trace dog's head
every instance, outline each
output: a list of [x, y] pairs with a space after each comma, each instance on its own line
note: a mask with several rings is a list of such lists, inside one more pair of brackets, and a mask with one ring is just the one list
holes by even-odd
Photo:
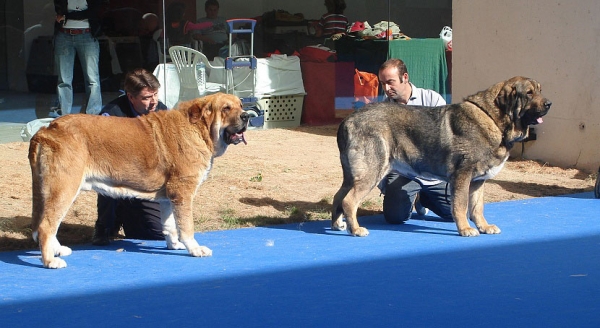
[[535, 80], [528, 78], [517, 76], [496, 85], [497, 95], [494, 101], [495, 106], [501, 111], [500, 115], [507, 124], [505, 131], [505, 142], [510, 144], [525, 139], [528, 134], [528, 126], [543, 123], [542, 117], [547, 114], [551, 106], [552, 102], [541, 94], [541, 85]]
[[221, 93], [214, 94], [192, 100], [188, 108], [190, 123], [199, 126], [201, 133], [208, 133], [205, 137], [210, 139], [213, 143], [215, 156], [219, 156], [224, 153], [228, 145], [242, 142], [246, 143], [244, 133], [246, 130], [249, 120], [249, 116], [243, 109], [241, 99], [233, 95]]

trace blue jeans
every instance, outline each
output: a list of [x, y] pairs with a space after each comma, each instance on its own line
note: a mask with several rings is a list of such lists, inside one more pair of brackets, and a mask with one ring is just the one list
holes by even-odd
[[429, 209], [439, 216], [443, 221], [453, 221], [450, 200], [451, 192], [448, 183], [444, 182], [432, 185], [425, 185], [418, 182], [418, 180], [412, 180], [396, 173], [392, 172], [385, 177], [383, 182], [385, 186], [382, 190], [384, 193], [383, 210], [385, 219], [388, 223], [395, 224], [399, 224], [405, 222], [411, 217], [413, 204], [418, 192], [421, 205]]
[[86, 97], [86, 113], [91, 114], [98, 114], [102, 107], [102, 102], [99, 69], [99, 44], [98, 40], [92, 37], [91, 33], [86, 33], [75, 35], [59, 32], [55, 34], [55, 63], [57, 68], [58, 82], [57, 90], [59, 105], [63, 115], [70, 114], [73, 103], [73, 89], [72, 85], [75, 56], [76, 52], [81, 63], [84, 77]]

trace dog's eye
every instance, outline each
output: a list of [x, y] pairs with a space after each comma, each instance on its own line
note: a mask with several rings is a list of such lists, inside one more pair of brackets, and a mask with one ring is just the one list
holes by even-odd
[[533, 90], [528, 90], [527, 92], [527, 96], [531, 97], [532, 95], [533, 97], [533, 92], [534, 94]]
[[232, 108], [228, 105], [227, 105], [223, 107], [222, 110], [224, 112], [226, 112], [230, 110]]

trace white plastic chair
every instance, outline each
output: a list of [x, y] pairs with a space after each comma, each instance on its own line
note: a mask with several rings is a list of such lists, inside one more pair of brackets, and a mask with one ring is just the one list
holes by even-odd
[[[169, 54], [165, 54], [163, 51], [163, 43], [166, 43], [166, 49], [170, 49], [169, 39], [165, 36], [163, 37], [162, 29], [159, 29], [154, 32], [152, 37], [156, 45], [158, 51], [159, 59], [159, 63], [170, 62], [171, 60]], [[193, 39], [191, 43], [191, 48], [202, 52], [203, 47], [203, 43], [201, 40], [197, 40]]]
[[223, 69], [224, 67], [213, 66], [208, 60], [206, 56], [197, 50], [182, 46], [173, 46], [169, 48], [169, 53], [172, 61], [175, 65], [179, 76], [180, 86], [179, 100], [190, 100], [201, 96], [198, 88], [196, 72], [196, 65], [202, 61], [205, 65], [208, 76], [209, 70], [216, 69]]

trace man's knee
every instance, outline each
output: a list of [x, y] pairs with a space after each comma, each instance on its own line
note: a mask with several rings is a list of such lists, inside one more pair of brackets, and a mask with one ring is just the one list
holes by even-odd
[[408, 220], [411, 216], [413, 203], [416, 194], [420, 189], [420, 185], [417, 183], [394, 172], [392, 172], [384, 179], [386, 183], [383, 205], [383, 211], [385, 220], [391, 224], [401, 224]]
[[412, 204], [409, 198], [399, 197], [393, 197], [393, 194], [388, 192], [384, 197], [383, 207], [383, 211], [384, 217], [387, 222], [391, 224], [401, 224], [405, 222], [410, 218], [412, 211]]
[[409, 215], [405, 215], [405, 213], [401, 213], [397, 211], [386, 211], [386, 209], [384, 206], [384, 217], [387, 223], [392, 224], [402, 224], [406, 222], [410, 217], [410, 212]]

